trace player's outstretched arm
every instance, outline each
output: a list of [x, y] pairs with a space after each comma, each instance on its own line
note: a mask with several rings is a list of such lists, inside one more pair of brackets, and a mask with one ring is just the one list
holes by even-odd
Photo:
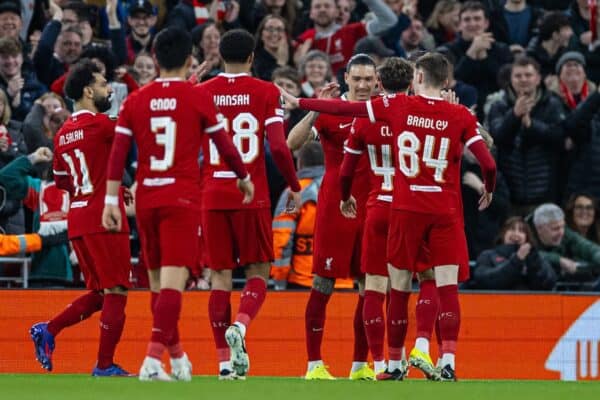
[[290, 150], [295, 151], [299, 149], [306, 143], [311, 140], [312, 136], [311, 135], [313, 126], [320, 113], [310, 112], [300, 120], [291, 130], [288, 136], [287, 141], [287, 146]]
[[369, 117], [367, 102], [356, 102], [346, 101], [339, 99], [311, 99], [303, 98], [298, 100], [299, 108], [312, 111], [316, 111], [329, 114], [336, 115], [358, 117]]

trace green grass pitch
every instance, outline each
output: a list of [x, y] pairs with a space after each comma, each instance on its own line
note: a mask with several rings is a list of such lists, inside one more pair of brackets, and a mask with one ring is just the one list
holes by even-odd
[[409, 399], [414, 400], [466, 400], [470, 399], [485, 400], [507, 399], [574, 400], [600, 399], [600, 382], [510, 381], [462, 381], [455, 383], [428, 382], [414, 379], [401, 382], [351, 382], [346, 380], [310, 382], [297, 378], [250, 377], [245, 381], [218, 381], [216, 377], [205, 377], [195, 376], [190, 383], [139, 382], [136, 378], [94, 378], [84, 375], [0, 374], [0, 394], [2, 399], [35, 400], [84, 400], [91, 399], [114, 400], [194, 399], [227, 400], [267, 400], [276, 399], [289, 400], [350, 399], [373, 400]]

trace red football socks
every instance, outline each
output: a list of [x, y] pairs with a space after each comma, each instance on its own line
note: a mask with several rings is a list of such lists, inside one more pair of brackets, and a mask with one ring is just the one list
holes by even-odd
[[[180, 341], [178, 329], [177, 325], [171, 337], [168, 341], [167, 346], [167, 350], [169, 354], [170, 358], [181, 358], [184, 353]], [[151, 292], [151, 310], [154, 314], [154, 308], [159, 295], [159, 293]]]
[[402, 360], [402, 349], [404, 346], [408, 325], [408, 300], [411, 293], [391, 289], [390, 294], [390, 301], [388, 311], [387, 327], [388, 331], [388, 347], [390, 360]]
[[321, 347], [326, 316], [326, 307], [331, 295], [324, 294], [312, 288], [311, 290], [305, 313], [305, 327], [308, 361], [317, 361], [322, 359], [321, 354]]
[[425, 338], [430, 340], [438, 313], [439, 300], [436, 287], [435, 280], [425, 280], [420, 283], [420, 288], [419, 295], [416, 306], [416, 310], [417, 338]]
[[105, 294], [100, 321], [100, 337], [99, 346], [97, 367], [101, 369], [105, 369], [109, 367], [113, 364], [113, 359], [116, 348], [121, 336], [125, 322], [125, 308], [127, 301], [127, 296], [116, 294]]
[[460, 308], [458, 296], [458, 285], [446, 285], [438, 288], [439, 298], [440, 298], [439, 327], [442, 340], [442, 353], [450, 353], [454, 354], [456, 351], [456, 344], [458, 337], [460, 326]]
[[385, 321], [383, 309], [385, 298], [385, 294], [376, 291], [366, 290], [364, 295], [363, 316], [364, 329], [365, 331], [369, 347], [374, 361], [381, 361], [385, 359], [384, 352]]
[[50, 333], [54, 336], [58, 335], [64, 328], [71, 326], [88, 318], [94, 313], [102, 309], [103, 297], [98, 291], [91, 291], [78, 298], [70, 304], [59, 314], [50, 321], [47, 328]]
[[230, 292], [221, 290], [212, 290], [209, 299], [208, 307], [209, 317], [216, 347], [219, 361], [229, 361], [230, 357], [230, 350], [225, 339], [225, 332], [231, 323], [231, 315]]
[[359, 296], [358, 301], [355, 310], [353, 323], [354, 335], [354, 346], [353, 361], [358, 362], [366, 362], [368, 357], [369, 347], [367, 337], [365, 332], [365, 328], [363, 320], [363, 316], [364, 296]]
[[253, 277], [248, 279], [244, 288], [242, 291], [240, 301], [238, 313], [236, 317], [236, 321], [241, 323], [248, 327], [250, 323], [257, 315], [265, 299], [267, 289], [265, 280], [259, 277]]
[[173, 289], [161, 289], [159, 296], [155, 304], [151, 342], [148, 348], [148, 356], [160, 359], [168, 343], [171, 339], [178, 322], [181, 309], [182, 297], [182, 293]]

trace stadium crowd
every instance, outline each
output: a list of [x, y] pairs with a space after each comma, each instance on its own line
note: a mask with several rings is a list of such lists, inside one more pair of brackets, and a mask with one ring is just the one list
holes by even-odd
[[[407, 58], [435, 49], [445, 55], [453, 66], [449, 88], [455, 91], [461, 103], [470, 108], [491, 136], [498, 169], [495, 197], [490, 207], [482, 212], [475, 211], [483, 178], [472, 154], [466, 151], [462, 163], [462, 189], [466, 233], [471, 264], [471, 279], [462, 285], [464, 289], [521, 290], [600, 290], [600, 92], [600, 44], [597, 27], [597, 2], [585, 0], [528, 1], [386, 0], [117, 0], [97, 1], [31, 0], [4, 0], [0, 1], [0, 222], [2, 251], [15, 251], [9, 235], [39, 234], [27, 237], [35, 241], [31, 277], [32, 287], [81, 286], [76, 260], [65, 235], [69, 196], [53, 184], [50, 163], [33, 163], [27, 156], [43, 146], [52, 148], [54, 135], [72, 112], [73, 100], [66, 97], [63, 89], [69, 67], [85, 58], [97, 64], [113, 90], [109, 115], [115, 117], [127, 96], [158, 77], [158, 68], [151, 54], [153, 37], [165, 26], [184, 27], [193, 35], [194, 59], [188, 78], [194, 82], [206, 81], [224, 71], [219, 52], [221, 34], [236, 27], [246, 29], [257, 37], [252, 74], [262, 80], [275, 82], [296, 97], [318, 97], [329, 82], [338, 82], [345, 92], [344, 67], [354, 54], [367, 53], [378, 65], [391, 55]], [[275, 289], [310, 288], [316, 203], [324, 171], [323, 150], [316, 140], [295, 152], [302, 191], [301, 212], [294, 216], [285, 213], [286, 183], [267, 149], [266, 163], [272, 204], [275, 259], [271, 270]], [[304, 119], [307, 112], [297, 109], [285, 113], [286, 135]], [[136, 172], [136, 149], [129, 153], [124, 181], [130, 187]], [[138, 264], [132, 273], [138, 287], [145, 287], [145, 271]], [[190, 285], [208, 289], [208, 269]], [[135, 255], [139, 246], [133, 228], [130, 241]], [[352, 281], [337, 280], [336, 288], [352, 288]], [[134, 227], [135, 218], [131, 211], [130, 224]], [[0, 264], [1, 273], [10, 267]]]

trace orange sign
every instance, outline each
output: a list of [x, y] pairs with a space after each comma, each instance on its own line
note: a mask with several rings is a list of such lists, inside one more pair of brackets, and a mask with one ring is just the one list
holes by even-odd
[[[461, 294], [462, 322], [457, 357], [457, 373], [460, 378], [495, 379], [536, 379], [599, 380], [600, 302], [597, 297], [553, 294], [538, 295], [494, 294]], [[247, 345], [251, 359], [251, 375], [301, 376], [305, 373], [306, 361], [304, 338], [304, 311], [309, 292], [270, 292], [257, 320], [249, 327]], [[46, 320], [61, 310], [83, 291], [70, 291], [0, 290], [0, 373], [29, 373], [42, 371], [36, 361], [28, 330], [33, 323]], [[180, 327], [183, 347], [193, 361], [195, 374], [217, 374], [217, 363], [212, 334], [207, 317], [208, 292], [186, 292], [184, 298]], [[351, 363], [353, 343], [352, 321], [357, 295], [353, 293], [335, 293], [328, 306], [322, 357], [336, 376], [347, 377]], [[98, 313], [88, 320], [65, 330], [58, 336], [54, 356], [55, 373], [90, 373], [95, 363], [98, 337]], [[134, 291], [129, 297], [125, 330], [115, 360], [130, 371], [137, 371], [144, 356], [151, 328], [148, 292]], [[415, 340], [414, 303], [417, 295], [412, 295], [410, 306], [411, 312], [407, 342], [408, 351]], [[233, 310], [237, 309], [239, 293], [233, 293]], [[435, 360], [437, 346], [432, 344], [432, 355]]]

